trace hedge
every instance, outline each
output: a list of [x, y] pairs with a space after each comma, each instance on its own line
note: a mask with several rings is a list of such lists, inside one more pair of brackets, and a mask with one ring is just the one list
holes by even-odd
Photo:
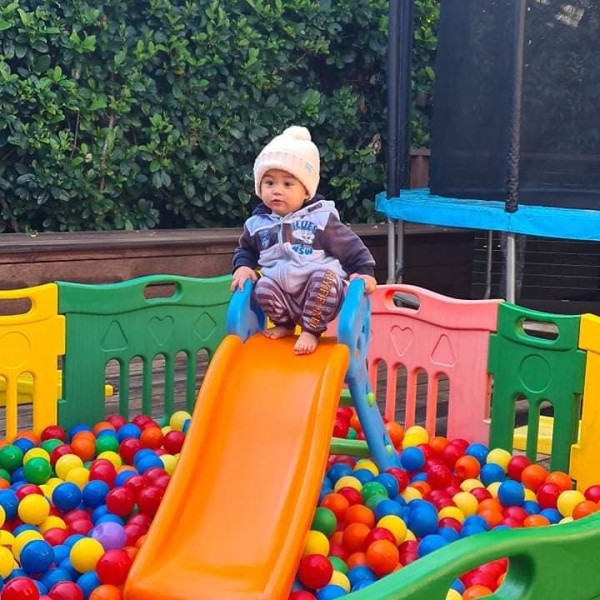
[[[154, 0], [89, 2], [85, 0], [9, 0], [0, 7], [0, 231], [13, 232], [238, 226], [256, 204], [251, 177], [253, 159], [264, 143], [289, 123], [309, 126], [322, 153], [322, 192], [335, 201], [346, 222], [373, 220], [373, 197], [385, 184], [385, 72], [388, 2], [381, 0]], [[426, 145], [438, 0], [416, 1], [418, 24], [415, 37], [415, 143]]]

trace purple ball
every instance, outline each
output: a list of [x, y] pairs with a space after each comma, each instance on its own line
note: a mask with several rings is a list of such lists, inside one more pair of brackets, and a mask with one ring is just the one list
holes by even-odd
[[111, 521], [106, 521], [95, 526], [92, 530], [91, 537], [99, 541], [105, 550], [120, 549], [124, 546], [127, 538], [127, 534], [121, 524]]

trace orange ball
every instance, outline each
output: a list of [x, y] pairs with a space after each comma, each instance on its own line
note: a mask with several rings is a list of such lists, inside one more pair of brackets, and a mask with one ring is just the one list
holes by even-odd
[[435, 456], [441, 456], [443, 451], [450, 442], [447, 437], [441, 436], [434, 436], [429, 440], [428, 445], [432, 450]]
[[385, 424], [385, 428], [387, 432], [394, 447], [398, 449], [401, 447], [404, 436], [404, 428], [398, 422], [393, 421]]
[[336, 492], [325, 495], [320, 506], [330, 509], [336, 516], [338, 523], [343, 521], [345, 517], [345, 514], [350, 505], [349, 500], [343, 495]]
[[0, 489], [7, 489], [10, 487], [10, 483], [6, 480], [2, 478], [0, 478]]
[[475, 457], [468, 455], [463, 455], [457, 459], [454, 468], [455, 472], [460, 479], [461, 480], [477, 478], [476, 477], [480, 474], [481, 464]]
[[414, 481], [410, 483], [410, 487], [416, 489], [421, 493], [422, 497], [426, 496], [430, 491], [431, 493], [431, 486], [428, 482], [417, 480], [419, 481]]
[[71, 442], [71, 446], [74, 454], [76, 454], [83, 461], [90, 461], [95, 457], [96, 449], [94, 437], [82, 436], [76, 435]]
[[561, 491], [565, 491], [573, 489], [573, 483], [570, 477], [567, 473], [560, 471], [554, 471], [549, 473], [546, 479], [545, 483], [553, 483], [557, 485]]
[[335, 543], [341, 545], [343, 544], [343, 531], [339, 530], [335, 531], [334, 532], [329, 538], [331, 543]]
[[100, 421], [93, 426], [92, 430], [95, 435], [96, 435], [101, 431], [105, 430], [109, 430], [116, 431], [116, 428], [110, 422], [106, 421]]
[[354, 523], [362, 523], [368, 526], [369, 528], [373, 528], [375, 524], [375, 516], [373, 511], [365, 505], [355, 504], [350, 506], [345, 513], [345, 520], [347, 524]]
[[140, 437], [141, 446], [145, 448], [156, 449], [160, 448], [163, 442], [164, 435], [160, 427], [150, 426], [142, 430]]
[[351, 523], [343, 530], [343, 546], [349, 553], [364, 551], [365, 541], [371, 530], [368, 526], [363, 523], [355, 522], [357, 523]]
[[503, 507], [498, 498], [487, 498], [482, 500], [479, 505], [477, 510], [478, 514], [482, 511], [487, 510], [493, 510], [498, 512], [502, 512]]
[[357, 566], [361, 566], [366, 565], [367, 558], [365, 553], [361, 551], [357, 552], [354, 552], [347, 557], [346, 562], [349, 570]]
[[521, 474], [521, 482], [529, 489], [536, 492], [545, 481], [549, 474], [547, 470], [543, 466], [536, 464], [531, 464], [524, 468]]
[[492, 594], [492, 590], [486, 586], [477, 584], [469, 587], [463, 592], [463, 600], [471, 600], [491, 595]]
[[572, 515], [573, 520], [577, 520], [594, 513], [600, 510], [600, 507], [597, 503], [590, 500], [585, 500], [576, 505], [573, 510]]
[[380, 577], [388, 574], [394, 571], [397, 567], [399, 563], [399, 551], [396, 545], [388, 540], [383, 539], [372, 542], [368, 547], [366, 552], [367, 566]]
[[550, 524], [550, 522], [545, 516], [537, 514], [533, 514], [526, 517], [523, 521], [523, 527], [541, 527], [546, 526]]
[[40, 438], [37, 434], [30, 430], [25, 430], [20, 432], [15, 436], [14, 440], [26, 439], [34, 443], [37, 447], [40, 443]]
[[503, 515], [501, 511], [492, 508], [489, 508], [478, 511], [478, 515], [486, 521], [491, 528], [492, 528], [500, 524], [503, 520]]
[[355, 430], [359, 433], [362, 431], [362, 426], [361, 428], [360, 420], [356, 414], [354, 414], [349, 420], [349, 425]]
[[120, 588], [116, 586], [107, 584], [103, 584], [93, 590], [89, 596], [89, 600], [123, 600], [123, 596], [122, 592]]

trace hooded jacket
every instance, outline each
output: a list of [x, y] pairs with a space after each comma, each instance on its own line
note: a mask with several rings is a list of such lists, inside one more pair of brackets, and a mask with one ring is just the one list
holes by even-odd
[[262, 204], [246, 222], [233, 258], [233, 270], [243, 266], [254, 268], [260, 267], [263, 276], [271, 278], [286, 292], [292, 294], [299, 292], [305, 284], [308, 276], [315, 271], [330, 270], [343, 278], [354, 273], [374, 275], [375, 260], [359, 236], [341, 222], [334, 203], [317, 194], [300, 209], [283, 217], [273, 213]]

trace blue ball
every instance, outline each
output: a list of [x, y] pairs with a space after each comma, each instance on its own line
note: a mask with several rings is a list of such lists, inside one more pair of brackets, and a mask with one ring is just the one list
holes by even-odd
[[[110, 490], [110, 486], [105, 482], [101, 480], [91, 480], [85, 484], [82, 493], [82, 498], [84, 505], [88, 508], [94, 509], [104, 504], [106, 499], [106, 497]], [[133, 473], [133, 471], [123, 471], [127, 473]], [[116, 480], [115, 482], [115, 488], [116, 486]]]
[[409, 446], [402, 451], [400, 455], [400, 462], [403, 468], [409, 471], [419, 471], [425, 464], [426, 459], [422, 450], [417, 447]]
[[351, 589], [352, 592], [365, 588], [372, 584], [375, 581], [368, 579], [363, 579], [355, 584]]
[[544, 516], [548, 519], [551, 524], [559, 523], [562, 519], [562, 515], [557, 509], [553, 508], [547, 508], [542, 510], [541, 510], [539, 514]]
[[118, 436], [117, 432], [111, 429], [102, 429], [104, 430], [99, 431], [96, 436], [97, 438], [106, 437], [110, 437], [118, 440]]
[[523, 484], [509, 479], [509, 480], [502, 481], [498, 489], [498, 498], [502, 505], [506, 507], [511, 506], [520, 506], [524, 503], [525, 492]]
[[336, 463], [329, 468], [327, 472], [327, 477], [333, 485], [342, 477], [353, 473], [352, 467], [345, 463]]
[[393, 515], [402, 517], [405, 513], [404, 506], [394, 500], [390, 499], [383, 499], [375, 508], [375, 517], [377, 521], [383, 517], [389, 515]]
[[21, 523], [21, 524], [14, 528], [13, 532], [12, 532], [15, 537], [24, 531], [30, 530], [35, 531], [37, 531], [38, 530], [36, 526], [29, 524]]
[[68, 436], [69, 440], [70, 440], [78, 433], [83, 431], [87, 431], [92, 432], [92, 427], [89, 426], [84, 424], [79, 424], [74, 426], [69, 429]]
[[351, 584], [352, 588], [359, 582], [364, 580], [375, 581], [377, 578], [376, 574], [366, 565], [359, 565], [352, 568], [348, 571], [348, 578]]
[[44, 540], [33, 540], [26, 543], [23, 547], [20, 553], [20, 560], [21, 568], [29, 574], [37, 574], [46, 572], [55, 559], [54, 551], [51, 545]]
[[120, 487], [124, 485], [127, 480], [136, 474], [134, 470], [125, 470], [118, 473], [115, 479], [114, 487]]
[[18, 447], [23, 453], [24, 454], [29, 450], [35, 447], [35, 443], [27, 438], [19, 438], [15, 440], [14, 439], [13, 445]]
[[48, 593], [48, 588], [44, 583], [39, 580], [37, 580], [33, 579], [34, 583], [38, 589], [40, 595], [44, 595]]
[[4, 509], [6, 516], [6, 520], [12, 520], [17, 516], [17, 512], [19, 501], [14, 490], [10, 489], [0, 490], [0, 505]]
[[[64, 559], [69, 557], [71, 549], [71, 547], [65, 544], [59, 544], [61, 545], [54, 546], [55, 562], [58, 566]], [[66, 577], [70, 580], [71, 574], [63, 570], [60, 571], [64, 574], [66, 573]]]
[[133, 423], [126, 423], [117, 429], [117, 435], [120, 442], [128, 438], [140, 438], [141, 434], [141, 430], [138, 426]]
[[137, 470], [139, 461], [140, 461], [147, 457], [152, 456], [156, 456], [155, 452], [148, 448], [142, 448], [135, 453], [133, 460], [133, 465]]
[[408, 521], [407, 525], [417, 537], [423, 537], [427, 535], [436, 533], [438, 528], [438, 513], [436, 507], [432, 504], [423, 500], [415, 500], [409, 504]]
[[540, 513], [541, 509], [539, 505], [536, 501], [532, 500], [525, 500], [522, 505], [524, 509], [529, 515], [538, 514]]
[[418, 472], [412, 476], [410, 480], [411, 482], [422, 481], [427, 481], [428, 477], [428, 476], [426, 472]]
[[59, 567], [67, 572], [72, 580], [75, 581], [78, 576], [80, 575], [78, 571], [74, 568], [69, 557], [67, 557], [60, 562]]
[[76, 508], [81, 504], [82, 497], [82, 493], [79, 487], [75, 484], [71, 482], [63, 482], [55, 487], [52, 493], [52, 500], [56, 507], [65, 512], [67, 512]]
[[499, 464], [493, 463], [488, 463], [483, 465], [480, 471], [480, 479], [482, 483], [486, 486], [490, 485], [491, 483], [504, 481], [506, 478], [506, 473]]
[[[65, 581], [71, 581], [70, 577], [68, 572], [62, 569], [58, 568], [52, 568], [45, 572], [40, 578], [40, 581], [49, 589], [57, 583]], [[64, 560], [66, 556], [61, 556], [61, 560]], [[55, 553], [55, 559], [56, 557], [56, 551]]]
[[488, 522], [482, 517], [478, 515], [469, 515], [464, 519], [463, 524], [463, 529], [466, 525], [468, 527], [472, 527], [472, 526], [481, 528], [484, 530], [488, 530], [489, 526]]
[[486, 463], [487, 456], [489, 452], [489, 448], [485, 445], [481, 443], [473, 443], [469, 445], [465, 451], [465, 454], [473, 457], [477, 459], [481, 465], [487, 464]]
[[376, 476], [374, 480], [382, 484], [387, 489], [389, 498], [398, 494], [399, 490], [399, 485], [398, 481], [394, 476], [389, 473], [384, 472]]
[[77, 585], [82, 589], [85, 599], [87, 600], [94, 589], [100, 586], [101, 583], [98, 576], [95, 571], [89, 571], [82, 574], [76, 581]]
[[347, 593], [345, 589], [340, 586], [333, 584], [327, 584], [317, 592], [316, 596], [317, 600], [331, 600], [345, 596]]
[[451, 527], [442, 527], [438, 530], [438, 534], [442, 536], [450, 542], [457, 541], [460, 537], [460, 533]]
[[462, 595], [466, 588], [465, 584], [459, 579], [455, 579], [451, 585], [450, 584], [450, 588], [455, 590], [461, 594]]
[[95, 526], [99, 524], [108, 522], [117, 523], [120, 525], [125, 525], [124, 519], [114, 514], [108, 513], [103, 515], [93, 522]]
[[373, 474], [370, 470], [366, 469], [358, 469], [351, 472], [350, 475], [354, 477], [362, 483], [363, 485], [373, 480], [375, 476]]
[[24, 468], [21, 466], [14, 470], [11, 475], [11, 481], [13, 484], [17, 482], [21, 482], [24, 484], [28, 483], [27, 482], [24, 473]]
[[94, 509], [91, 514], [91, 517], [92, 523], [96, 524], [99, 519], [106, 515], [110, 512], [105, 504], [102, 504]]
[[429, 554], [434, 551], [447, 545], [450, 543], [448, 539], [442, 535], [436, 534], [431, 534], [423, 537], [420, 541], [418, 547], [418, 553], [420, 557]]
[[72, 534], [65, 540], [64, 545], [71, 547], [78, 541], [83, 538], [88, 537], [81, 534]]
[[160, 468], [164, 468], [164, 465], [162, 461], [159, 456], [153, 453], [152, 455], [148, 455], [144, 457], [138, 461], [136, 467], [139, 473], [143, 474], [150, 469], [156, 467]]

